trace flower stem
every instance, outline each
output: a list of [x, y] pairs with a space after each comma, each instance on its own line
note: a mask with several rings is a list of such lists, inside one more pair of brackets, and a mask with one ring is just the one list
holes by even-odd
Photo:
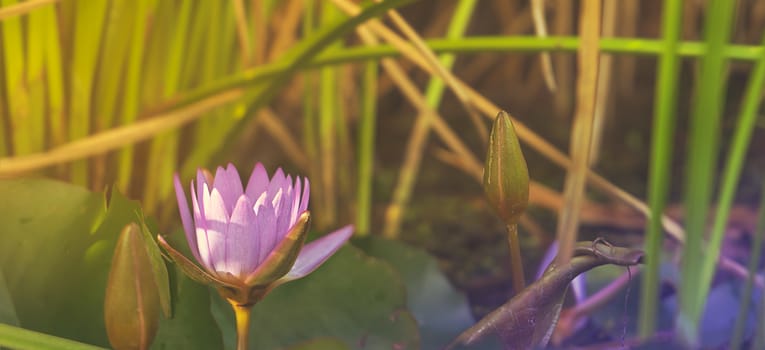
[[249, 330], [251, 310], [252, 306], [242, 305], [237, 302], [230, 299], [228, 300], [232, 307], [234, 311], [236, 320], [237, 336], [237, 350], [244, 350], [248, 349]]
[[510, 252], [512, 271], [512, 281], [515, 294], [521, 292], [525, 287], [525, 280], [519, 241], [518, 237], [517, 224], [509, 224], [507, 226], [508, 240]]

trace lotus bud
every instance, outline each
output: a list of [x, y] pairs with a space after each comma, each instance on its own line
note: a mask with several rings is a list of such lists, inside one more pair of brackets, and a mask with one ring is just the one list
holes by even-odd
[[152, 266], [141, 229], [137, 224], [131, 223], [122, 230], [115, 248], [107, 283], [104, 308], [106, 329], [109, 341], [115, 349], [148, 349], [153, 340], [158, 328], [160, 304], [160, 297]]
[[498, 214], [507, 225], [516, 224], [519, 218], [527, 207], [529, 192], [529, 177], [526, 163], [511, 120], [506, 112], [500, 110], [493, 124], [489, 140], [489, 144], [483, 176], [483, 184], [488, 200]]

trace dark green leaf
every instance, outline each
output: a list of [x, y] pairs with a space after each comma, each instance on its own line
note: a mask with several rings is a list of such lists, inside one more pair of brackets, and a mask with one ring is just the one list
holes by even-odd
[[160, 328], [151, 349], [185, 349], [194, 350], [221, 349], [223, 344], [220, 331], [210, 311], [210, 293], [208, 288], [188, 278], [177, 268], [171, 270], [174, 274], [176, 281], [173, 296], [173, 318], [160, 320]]
[[320, 338], [302, 343], [288, 348], [285, 350], [350, 350], [351, 348], [342, 341], [338, 339], [334, 338]]
[[0, 270], [0, 323], [3, 323], [11, 325], [18, 326], [19, 322], [11, 296], [2, 273]]
[[0, 197], [11, 199], [0, 202], [0, 220], [3, 224], [3, 242], [0, 246], [0, 269], [4, 275], [21, 327], [102, 346], [108, 345], [103, 320], [104, 291], [112, 254], [118, 233], [128, 223], [135, 220], [135, 213], [139, 206], [116, 193], [111, 197], [108, 212], [102, 194], [89, 192], [82, 188], [55, 181], [36, 179], [0, 180]]
[[465, 297], [456, 290], [448, 281], [439, 268], [436, 260], [425, 252], [400, 242], [372, 236], [356, 242], [369, 255], [384, 260], [397, 269], [406, 284], [407, 296], [407, 305], [419, 325], [423, 349], [441, 349], [459, 334], [462, 330], [471, 326], [474, 321]]
[[54, 336], [4, 324], [0, 324], [0, 346], [7, 346], [13, 349], [20, 350], [102, 350], [103, 348]]
[[[254, 306], [250, 331], [250, 349], [274, 349], [294, 345], [321, 337], [336, 337], [352, 349], [416, 349], [420, 343], [416, 323], [405, 307], [405, 287], [391, 266], [380, 260], [366, 256], [355, 247], [347, 246], [340, 250], [315, 272], [305, 278], [279, 286], [262, 301]], [[234, 349], [236, 339], [233, 313], [229, 304], [217, 295], [212, 295], [213, 302], [212, 311], [223, 333], [226, 349]]]

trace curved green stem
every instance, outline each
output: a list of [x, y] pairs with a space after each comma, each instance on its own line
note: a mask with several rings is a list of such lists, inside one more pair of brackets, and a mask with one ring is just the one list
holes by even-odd
[[[517, 53], [533, 53], [545, 51], [558, 52], [575, 52], [579, 44], [578, 37], [554, 36], [543, 38], [531, 36], [483, 36], [454, 39], [431, 39], [425, 41], [436, 54], [451, 53], [464, 54], [494, 52]], [[257, 66], [221, 79], [193, 91], [185, 92], [175, 97], [164, 107], [169, 110], [187, 105], [218, 92], [234, 88], [270, 83], [291, 68], [287, 61], [278, 61]], [[327, 51], [317, 55], [297, 68], [306, 70], [333, 65], [399, 56], [401, 52], [389, 45], [382, 44], [374, 46], [359, 46]], [[664, 50], [663, 41], [654, 39], [604, 38], [600, 40], [601, 50], [606, 53], [643, 55], [648, 56], [660, 55]], [[747, 61], [758, 60], [765, 50], [762, 46], [729, 44], [722, 49], [722, 55], [730, 59]], [[706, 46], [703, 42], [685, 41], [677, 43], [676, 53], [683, 57], [697, 57], [705, 54]]]
[[512, 277], [513, 287], [516, 295], [525, 289], [525, 280], [519, 241], [518, 236], [517, 224], [507, 224], [508, 240], [511, 260], [512, 272]]

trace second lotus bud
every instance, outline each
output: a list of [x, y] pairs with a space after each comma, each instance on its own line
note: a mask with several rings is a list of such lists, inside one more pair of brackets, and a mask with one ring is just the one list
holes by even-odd
[[483, 175], [483, 186], [490, 204], [506, 224], [516, 224], [518, 220], [527, 207], [529, 192], [529, 177], [526, 163], [512, 123], [508, 114], [501, 110], [497, 116], [492, 127]]

